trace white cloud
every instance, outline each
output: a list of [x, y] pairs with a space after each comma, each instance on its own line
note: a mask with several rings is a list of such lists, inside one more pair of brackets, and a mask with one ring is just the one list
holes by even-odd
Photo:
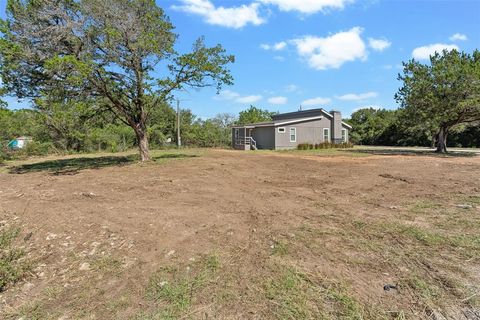
[[467, 36], [464, 34], [457, 33], [453, 34], [450, 38], [449, 36], [449, 40], [454, 41], [464, 41], [468, 40]]
[[287, 44], [285, 41], [282, 41], [271, 45], [267, 44], [261, 44], [260, 47], [265, 50], [281, 51], [282, 50], [286, 48]]
[[370, 109], [379, 110], [384, 108], [382, 106], [374, 105], [364, 105], [366, 106], [361, 106], [356, 108], [352, 110], [352, 114], [353, 113], [362, 109]]
[[365, 100], [371, 98], [377, 97], [379, 93], [375, 92], [365, 92], [367, 93], [363, 93], [357, 94], [351, 93], [336, 97], [340, 100], [349, 101], [358, 101]]
[[260, 95], [252, 95], [244, 96], [234, 91], [228, 90], [222, 90], [220, 94], [214, 97], [215, 100], [228, 100], [233, 101], [237, 103], [253, 103], [258, 101], [264, 98]]
[[297, 85], [293, 84], [288, 84], [290, 85], [285, 86], [285, 91], [290, 92], [295, 92], [299, 90], [300, 89]]
[[430, 56], [435, 54], [435, 52], [441, 53], [445, 49], [449, 51], [453, 50], [454, 49], [459, 50], [458, 46], [454, 44], [446, 44], [436, 43], [438, 44], [433, 44], [416, 48], [413, 50], [412, 54], [413, 58], [417, 59], [418, 60], [428, 60]]
[[248, 5], [243, 5], [235, 7], [216, 7], [213, 3], [208, 0], [179, 0], [184, 4], [180, 5], [175, 5], [171, 6], [172, 9], [202, 16], [206, 23], [214, 25], [218, 25], [231, 28], [242, 28], [248, 24], [259, 25], [266, 21], [260, 16], [258, 11], [259, 5], [258, 3], [252, 3]]
[[268, 103], [272, 104], [281, 105], [286, 104], [288, 100], [287, 97], [279, 96], [275, 97], [272, 97], [268, 99]]
[[272, 58], [278, 61], [283, 61], [286, 59], [282, 56], [275, 56]]
[[303, 106], [307, 106], [322, 105], [328, 104], [332, 101], [331, 100], [330, 98], [319, 97], [315, 97], [317, 98], [313, 98], [305, 100], [301, 103]]
[[304, 14], [312, 14], [320, 11], [324, 12], [329, 9], [343, 9], [346, 4], [353, 2], [353, 0], [258, 0], [265, 4], [269, 4], [276, 5], [282, 11], [297, 11]]
[[367, 56], [366, 46], [360, 35], [363, 29], [359, 27], [355, 27], [347, 31], [340, 32], [327, 37], [304, 36], [306, 37], [291, 40], [296, 46], [298, 54], [307, 61], [310, 67], [318, 70], [335, 69], [339, 68], [346, 62], [358, 60], [365, 60]]
[[250, 96], [245, 96], [237, 98], [234, 102], [241, 103], [247, 104], [256, 102], [262, 99], [262, 96], [260, 95], [248, 95]]
[[240, 97], [240, 94], [236, 92], [226, 89], [227, 90], [222, 90], [218, 95], [214, 97], [214, 99], [219, 100], [232, 100], [237, 98]]
[[368, 38], [369, 46], [373, 49], [377, 51], [382, 51], [386, 49], [391, 46], [391, 42], [385, 39], [380, 39]]

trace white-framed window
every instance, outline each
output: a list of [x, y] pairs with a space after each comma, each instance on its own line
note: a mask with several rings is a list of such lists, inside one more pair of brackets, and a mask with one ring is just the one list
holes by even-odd
[[346, 143], [348, 140], [348, 131], [346, 129], [342, 129], [342, 141]]
[[278, 133], [285, 133], [285, 127], [279, 127], [278, 129]]
[[323, 141], [326, 142], [330, 142], [330, 129], [328, 128], [324, 128], [323, 131]]
[[238, 139], [239, 137], [239, 129], [236, 128], [234, 132], [236, 133], [234, 133], [235, 135], [235, 139]]
[[296, 142], [296, 128], [290, 128], [290, 142]]

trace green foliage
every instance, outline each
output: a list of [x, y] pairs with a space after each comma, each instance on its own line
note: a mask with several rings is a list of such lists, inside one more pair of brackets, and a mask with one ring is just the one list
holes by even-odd
[[[152, 111], [171, 98], [174, 91], [189, 87], [199, 88], [214, 85], [218, 92], [223, 85], [232, 85], [233, 78], [226, 66], [234, 61], [234, 57], [227, 54], [221, 45], [207, 47], [202, 37], [193, 44], [192, 52], [181, 55], [173, 49], [177, 36], [173, 31], [174, 27], [162, 9], [152, 0], [83, 0], [79, 1], [63, 0], [9, 0], [7, 4], [7, 19], [0, 22], [0, 75], [4, 83], [4, 91], [18, 97], [38, 98], [46, 95], [55, 96], [56, 99], [46, 99], [47, 103], [36, 102], [44, 108], [72, 108], [78, 111], [80, 107], [75, 105], [95, 101], [96, 111], [91, 115], [96, 118], [101, 117], [103, 111], [108, 111], [115, 115], [115, 119], [132, 128], [140, 150], [142, 161], [150, 159], [148, 137], [150, 133], [159, 145], [167, 137], [159, 122], [151, 131], [148, 127]], [[67, 128], [68, 133], [62, 132], [63, 143], [75, 145], [74, 149], [82, 149], [80, 142], [86, 140], [79, 116], [74, 122], [69, 110], [64, 114], [57, 112], [59, 117], [50, 119], [50, 124], [60, 132]], [[110, 149], [117, 150], [118, 144], [111, 144]], [[162, 66], [165, 72], [157, 72]]]
[[[365, 145], [409, 146], [431, 146], [436, 131], [427, 126], [413, 123], [404, 109], [393, 110], [365, 108], [356, 111], [350, 116], [352, 118], [345, 120], [354, 127], [350, 133], [350, 140], [356, 144]], [[469, 125], [460, 125], [450, 132], [448, 145], [454, 147], [480, 147], [480, 125], [471, 124]]]
[[223, 147], [231, 145], [231, 130], [230, 126], [234, 124], [234, 117], [228, 114], [220, 114], [213, 118], [205, 120], [197, 119], [183, 132], [183, 140], [186, 145], [193, 145], [201, 147]]
[[275, 112], [271, 112], [267, 110], [263, 110], [259, 108], [257, 108], [251, 105], [249, 109], [240, 112], [238, 121], [236, 123], [237, 125], [241, 125], [261, 122], [270, 121], [272, 120], [272, 115], [276, 114]]
[[447, 136], [452, 128], [459, 125], [480, 122], [480, 51], [475, 50], [472, 55], [454, 50], [449, 52], [445, 49], [441, 54], [437, 53], [430, 57], [430, 64], [422, 64], [414, 60], [403, 63], [404, 68], [403, 75], [399, 75], [399, 79], [404, 83], [395, 96], [396, 100], [401, 104], [405, 117], [412, 126], [419, 126], [436, 133], [434, 138], [437, 145], [437, 151], [442, 152], [446, 151]]
[[391, 145], [395, 136], [392, 137], [392, 128], [396, 127], [398, 116], [398, 110], [392, 110], [368, 108], [363, 108], [353, 113], [349, 121], [353, 128], [350, 134], [350, 140], [358, 144], [367, 145]]

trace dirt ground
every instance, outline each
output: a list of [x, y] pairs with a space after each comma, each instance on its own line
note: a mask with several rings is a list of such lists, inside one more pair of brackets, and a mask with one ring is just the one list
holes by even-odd
[[439, 157], [429, 154], [376, 155], [365, 152], [249, 152], [222, 150], [157, 151], [155, 163], [142, 165], [125, 156], [67, 157], [63, 159], [37, 159], [26, 164], [11, 163], [0, 171], [0, 230], [19, 229], [14, 245], [25, 253], [18, 261], [27, 265], [20, 280], [8, 283], [0, 294], [0, 318], [9, 319], [474, 319], [480, 319], [480, 156]]

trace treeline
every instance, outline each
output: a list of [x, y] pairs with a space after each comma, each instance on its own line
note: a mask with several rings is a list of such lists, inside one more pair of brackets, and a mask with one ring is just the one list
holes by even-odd
[[[0, 107], [0, 143], [4, 156], [9, 141], [20, 136], [29, 136], [33, 141], [22, 152], [31, 155], [42, 155], [50, 153], [87, 152], [101, 151], [116, 152], [138, 147], [134, 132], [129, 127], [111, 113], [99, 110], [95, 106], [83, 103], [57, 105], [53, 104], [45, 105], [38, 105], [33, 109], [10, 110]], [[210, 119], [204, 120], [196, 116], [188, 108], [180, 111], [180, 128], [182, 145], [204, 147], [214, 147], [227, 146], [231, 143], [230, 136], [230, 127], [236, 119], [232, 114], [220, 114]], [[176, 112], [169, 104], [164, 103], [151, 110], [148, 127], [148, 133], [150, 140], [150, 145], [156, 148], [172, 146], [176, 145], [177, 140], [176, 127], [177, 117]]]
[[[436, 128], [429, 130], [430, 126], [424, 124], [420, 124], [409, 116], [403, 109], [392, 110], [368, 108], [363, 108], [353, 113], [346, 121], [352, 125], [353, 129], [350, 135], [350, 141], [356, 144], [363, 145], [407, 146], [417, 146], [434, 147], [434, 138], [436, 134]], [[471, 124], [462, 124], [458, 125], [451, 130], [448, 137], [447, 144], [450, 147], [480, 147], [480, 123], [473, 123]]]

